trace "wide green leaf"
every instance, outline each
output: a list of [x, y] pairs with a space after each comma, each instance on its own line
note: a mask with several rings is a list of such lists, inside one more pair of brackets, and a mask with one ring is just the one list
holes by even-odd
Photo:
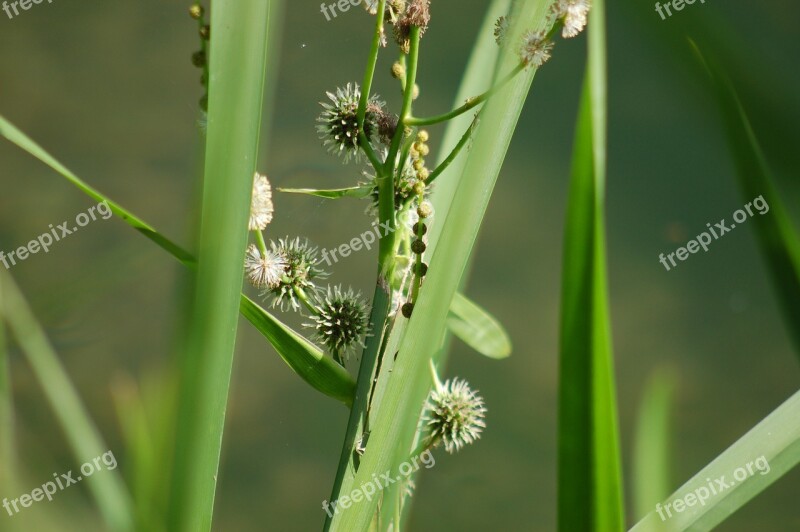
[[269, 28], [270, 3], [258, 0], [215, 0], [211, 5], [211, 18], [214, 22], [214, 36], [210, 44], [208, 124], [203, 182], [203, 196], [199, 240], [198, 264], [188, 338], [182, 359], [172, 499], [171, 503], [170, 528], [177, 531], [198, 532], [211, 530], [219, 464], [235, 345], [243, 276], [243, 260], [248, 237], [248, 223], [253, 177], [258, 156]]
[[450, 331], [467, 344], [478, 352], [490, 358], [501, 359], [510, 356], [512, 348], [510, 339], [507, 333], [500, 323], [486, 311], [460, 293], [456, 293], [451, 304], [447, 324]]
[[790, 398], [675, 492], [652, 509], [649, 514], [632, 528], [630, 532], [673, 531], [710, 531], [800, 463], [800, 391]]
[[[11, 277], [4, 269], [0, 269], [0, 315], [7, 325], [27, 359], [36, 378], [59, 423], [77, 463], [94, 460], [110, 450], [92, 421], [75, 388], [43, 330]], [[87, 488], [95, 500], [108, 526], [115, 531], [134, 530], [132, 501], [118, 469], [104, 471], [85, 483]]]
[[588, 31], [589, 50], [586, 79], [580, 106], [573, 156], [573, 166], [568, 203], [563, 262], [560, 354], [558, 528], [565, 532], [578, 530], [604, 532], [621, 531], [624, 525], [624, 518], [618, 428], [607, 290], [604, 200], [606, 169], [607, 87], [604, 1], [595, 0], [591, 12]]

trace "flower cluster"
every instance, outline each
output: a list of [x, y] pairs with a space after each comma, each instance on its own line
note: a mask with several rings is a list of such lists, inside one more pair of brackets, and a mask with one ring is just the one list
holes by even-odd
[[[524, 65], [539, 68], [550, 59], [554, 45], [550, 35], [561, 25], [562, 38], [572, 38], [576, 36], [586, 27], [591, 6], [591, 0], [557, 0], [551, 7], [548, 17], [547, 30], [528, 30], [523, 35], [519, 51], [520, 58]], [[496, 21], [494, 33], [498, 45], [504, 45], [507, 40], [511, 25], [509, 18], [504, 16]]]
[[359, 295], [350, 290], [345, 290], [338, 286], [324, 291], [317, 283], [329, 275], [322, 267], [317, 248], [301, 238], [281, 238], [266, 245], [262, 233], [273, 219], [274, 209], [271, 186], [267, 176], [256, 173], [253, 180], [249, 225], [249, 230], [255, 234], [257, 243], [248, 246], [244, 262], [246, 278], [255, 288], [260, 289], [262, 296], [271, 298], [273, 307], [297, 311], [305, 307], [311, 315], [312, 323], [305, 324], [315, 330], [316, 339], [330, 351], [336, 361], [343, 365], [350, 351], [357, 346], [362, 346], [369, 327], [367, 307]]

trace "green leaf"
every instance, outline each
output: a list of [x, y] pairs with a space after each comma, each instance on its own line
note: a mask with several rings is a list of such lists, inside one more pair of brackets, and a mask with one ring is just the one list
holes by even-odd
[[558, 523], [559, 531], [570, 532], [575, 530], [605, 532], [623, 530], [624, 520], [618, 428], [607, 290], [604, 200], [606, 169], [606, 151], [607, 103], [605, 21], [604, 1], [596, 0], [591, 11], [588, 33], [589, 49], [587, 72], [579, 114], [573, 158], [573, 170], [568, 201], [563, 264], [560, 365]]
[[[355, 383], [347, 371], [302, 336], [283, 324], [270, 314], [247, 297], [243, 296], [241, 302], [241, 311], [263, 334], [271, 339], [275, 348], [287, 364], [306, 381], [319, 391], [342, 402], [349, 407], [352, 403], [355, 390]], [[331, 374], [337, 375], [337, 379], [330, 379]]]
[[[797, 392], [756, 426], [671, 495], [632, 528], [630, 532], [650, 532], [655, 530], [676, 531], [710, 531], [800, 463], [800, 392]], [[694, 503], [686, 504], [682, 512], [677, 512], [671, 509], [668, 515], [665, 506], [679, 499]], [[716, 482], [719, 478], [727, 488]], [[715, 494], [709, 488], [709, 483], [714, 488]], [[703, 504], [697, 504], [702, 495]], [[661, 509], [662, 519], [657, 509]]]
[[[0, 269], [0, 313], [27, 359], [58, 421], [75, 458], [78, 463], [84, 463], [102, 455], [110, 450], [93, 423], [77, 392], [48, 339], [10, 275], [4, 269]], [[132, 502], [118, 469], [104, 471], [85, 483], [96, 502], [108, 526], [115, 531], [133, 531], [133, 511]]]
[[361, 186], [351, 187], [347, 188], [322, 190], [306, 188], [296, 189], [278, 188], [277, 191], [288, 193], [304, 194], [319, 197], [330, 199], [336, 199], [344, 197], [350, 197], [360, 199], [370, 196], [376, 188], [371, 185], [363, 185]]
[[769, 206], [765, 214], [753, 217], [750, 221], [754, 226], [760, 247], [772, 277], [773, 286], [784, 314], [784, 318], [795, 343], [796, 353], [800, 357], [800, 262], [800, 239], [773, 183], [773, 178], [758, 141], [736, 91], [726, 74], [714, 59], [705, 57], [695, 45], [695, 53], [706, 69], [720, 109], [729, 146], [737, 171], [740, 187], [744, 201], [750, 202], [759, 197]]
[[[91, 197], [99, 201], [106, 201], [111, 207], [113, 213], [171, 254], [189, 268], [196, 268], [196, 260], [191, 254], [164, 236], [130, 212], [86, 184], [18, 129], [0, 115], [0, 135], [4, 136], [23, 149], [55, 170]], [[317, 390], [327, 393], [325, 390], [349, 388], [353, 383], [353, 378], [335, 369], [327, 371], [327, 365], [312, 367], [307, 365], [303, 359], [286, 361], [305, 380], [313, 385], [317, 382], [322, 388]], [[265, 331], [272, 331], [272, 326], [264, 321], [277, 320], [273, 317], [265, 318], [268, 313], [261, 308], [259, 312], [242, 313], [270, 342], [277, 349], [286, 341], [286, 337], [273, 337]], [[303, 347], [298, 345], [297, 349], [286, 349], [281, 356], [290, 357], [303, 352]], [[302, 336], [283, 325], [296, 336]]]
[[258, 153], [269, 30], [270, 3], [259, 0], [217, 0], [211, 4], [211, 18], [214, 22], [215, 34], [210, 43], [208, 122], [198, 260], [193, 307], [182, 365], [170, 523], [171, 530], [198, 532], [211, 530], [219, 463], [235, 345], [243, 276], [243, 260], [248, 237], [248, 223], [252, 185]]
[[451, 304], [447, 324], [450, 331], [475, 350], [487, 357], [497, 359], [507, 358], [511, 353], [512, 348], [510, 338], [500, 323], [490, 314], [460, 293], [456, 293]]
[[671, 372], [657, 371], [647, 384], [639, 409], [634, 441], [633, 492], [635, 500], [636, 516], [640, 518], [646, 515], [654, 506], [668, 495], [671, 485], [669, 478], [669, 450], [672, 437], [669, 421], [669, 417], [675, 380]]
[[[396, 473], [399, 462], [408, 458], [422, 405], [430, 386], [429, 362], [439, 349], [445, 332], [450, 303], [455, 295], [465, 269], [497, 178], [534, 75], [534, 68], [518, 76], [487, 103], [475, 134], [474, 148], [470, 153], [444, 224], [441, 237], [432, 254], [426, 281], [401, 340], [391, 376], [379, 407], [372, 405], [369, 419], [371, 430], [367, 448], [350, 486], [359, 486], [370, 480], [373, 474]], [[367, 530], [374, 516], [378, 501], [374, 498], [370, 501], [363, 501], [335, 515], [330, 529], [337, 531]], [[523, 28], [540, 27], [544, 24], [549, 8], [548, 3], [520, 2], [514, 17], [516, 21], [511, 36], [521, 35]], [[519, 63], [515, 49], [505, 48], [502, 70], [507, 73]], [[396, 355], [392, 349], [385, 352], [384, 359]]]

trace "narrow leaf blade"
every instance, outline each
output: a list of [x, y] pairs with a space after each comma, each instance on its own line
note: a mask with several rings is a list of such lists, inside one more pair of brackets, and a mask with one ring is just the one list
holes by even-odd
[[359, 199], [366, 198], [376, 189], [372, 186], [358, 186], [338, 189], [322, 189], [300, 188], [278, 188], [277, 190], [281, 192], [288, 193], [302, 194], [331, 199], [338, 199], [344, 197], [349, 197]]
[[648, 383], [640, 405], [634, 441], [634, 487], [633, 491], [635, 500], [636, 516], [640, 518], [646, 515], [654, 506], [668, 495], [671, 488], [669, 477], [669, 450], [672, 437], [669, 421], [670, 410], [675, 379], [670, 372], [657, 371]]
[[[99, 457], [109, 450], [91, 419], [75, 388], [43, 330], [10, 275], [0, 268], [0, 312], [26, 357], [58, 421], [76, 460], [80, 463]], [[124, 531], [133, 530], [133, 510], [130, 496], [118, 470], [110, 470], [91, 479], [87, 486], [109, 527], [114, 530]]]
[[243, 296], [241, 302], [241, 312], [272, 344], [284, 361], [300, 376], [319, 391], [342, 402], [349, 407], [352, 403], [355, 389], [355, 382], [346, 370], [310, 342], [274, 317], [247, 297]]
[[[790, 398], [658, 506], [632, 528], [630, 532], [650, 532], [655, 530], [676, 531], [706, 531], [711, 530], [800, 463], [800, 391]], [[695, 505], [685, 505], [683, 512], [666, 512], [665, 505], [679, 499], [686, 500], [687, 495], [695, 496]], [[699, 495], [704, 498], [703, 504], [697, 504]], [[715, 489], [716, 493], [711, 492], [708, 478]], [[748, 472], [748, 464], [753, 473]], [[722, 484], [716, 482], [721, 478]]]
[[608, 305], [606, 265], [604, 198], [606, 171], [606, 54], [604, 1], [596, 0], [592, 8], [589, 26], [589, 57], [576, 134], [565, 234], [562, 295], [560, 372], [558, 526], [564, 532], [576, 530], [607, 532], [623, 530], [624, 520], [618, 428]]
[[467, 344], [478, 352], [490, 358], [499, 359], [507, 358], [511, 354], [512, 348], [510, 339], [507, 333], [500, 323], [486, 311], [460, 293], [456, 293], [451, 304], [447, 323], [449, 330]]
[[744, 201], [750, 202], [759, 197], [768, 204], [768, 210], [762, 215], [752, 218], [761, 251], [771, 275], [775, 291], [784, 315], [787, 326], [795, 342], [796, 354], [800, 357], [800, 262], [800, 238], [792, 225], [790, 218], [774, 184], [774, 180], [758, 140], [736, 90], [725, 72], [713, 58], [704, 56], [699, 49], [692, 43], [696, 55], [707, 70], [710, 82], [720, 109], [729, 146], [737, 171], [738, 178]]

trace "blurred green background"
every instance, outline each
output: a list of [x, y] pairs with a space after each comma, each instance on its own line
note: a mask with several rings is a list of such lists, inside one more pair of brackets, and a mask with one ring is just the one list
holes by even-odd
[[[702, 30], [732, 70], [798, 228], [798, 158], [800, 5], [789, 0], [696, 3], [662, 22], [648, 0], [609, 1], [610, 135], [608, 209], [610, 292], [625, 476], [630, 481], [633, 425], [645, 382], [657, 368], [668, 368], [678, 376], [672, 450], [675, 489], [797, 390], [800, 370], [750, 227], [737, 229], [668, 273], [658, 262], [658, 254], [671, 251], [744, 204], [714, 108], [702, 85], [658, 32], [688, 27]], [[553, 530], [555, 526], [558, 323], [562, 232], [572, 138], [584, 61], [584, 39], [558, 43], [553, 59], [538, 74], [497, 187], [480, 240], [468, 293], [505, 323], [516, 346], [512, 358], [502, 362], [484, 359], [458, 342], [447, 375], [467, 377], [489, 403], [488, 428], [482, 440], [453, 457], [438, 451], [435, 465], [419, 482], [410, 530]], [[179, 242], [189, 242], [199, 156], [197, 101], [203, 92], [189, 58], [198, 45], [196, 27], [182, 2], [60, 2], [39, 4], [10, 21], [0, 12], [0, 112], [89, 182]], [[13, 269], [124, 471], [127, 465], [110, 391], [125, 378], [153, 372], [173, 357], [184, 273], [171, 258], [117, 220], [98, 221]], [[324, 516], [320, 502], [329, 497], [346, 425], [347, 410], [305, 386], [246, 322], [241, 323], [217, 498], [216, 530], [319, 530]], [[372, 21], [360, 7], [327, 22], [316, 2], [290, 2], [286, 9], [273, 114], [266, 117], [260, 169], [278, 186], [346, 186], [360, 179], [360, 169], [325, 154], [313, 124], [325, 91], [362, 78]], [[0, 146], [0, 250], [10, 251], [93, 204], [53, 172], [4, 141]], [[433, 0], [433, 22], [421, 49], [419, 115], [449, 109], [486, 4], [476, 0]], [[12, 373], [21, 441], [21, 463], [30, 489], [76, 466], [37, 385], [18, 351], [12, 351]], [[344, 243], [368, 228], [364, 202], [279, 196], [268, 236], [303, 235], [326, 249]], [[800, 529], [800, 474], [795, 470], [719, 528], [732, 531]], [[38, 513], [57, 517], [60, 530], [101, 530], [82, 484], [13, 518], [22, 527]], [[375, 254], [363, 251], [338, 262], [332, 279], [371, 293]], [[395, 52], [383, 56], [375, 89], [396, 111], [400, 99], [397, 86], [387, 73]], [[430, 128], [434, 150], [442, 130]], [[0, 531], [12, 519], [0, 514]]]

